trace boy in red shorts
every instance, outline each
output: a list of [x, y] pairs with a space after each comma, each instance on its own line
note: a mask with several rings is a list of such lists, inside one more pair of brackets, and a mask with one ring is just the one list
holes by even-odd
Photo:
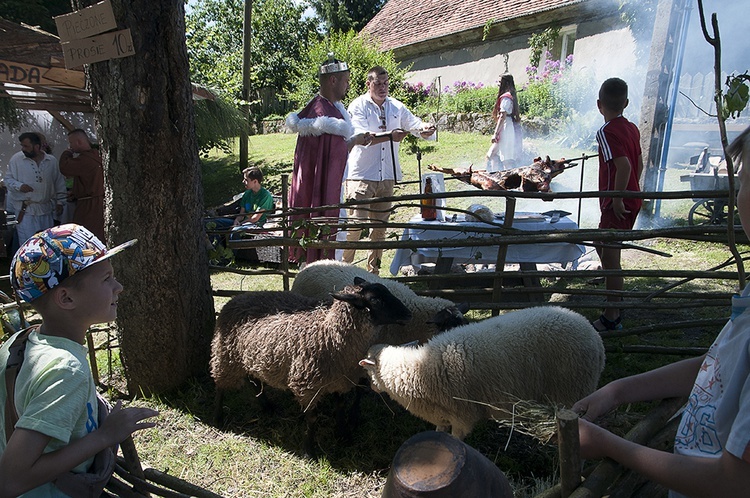
[[[605, 123], [596, 134], [599, 148], [599, 191], [640, 191], [639, 181], [643, 168], [639, 130], [636, 126], [621, 115], [628, 104], [628, 88], [626, 82], [618, 78], [609, 78], [601, 85], [597, 102], [599, 112], [603, 115]], [[599, 228], [607, 229], [632, 230], [643, 200], [634, 198], [601, 197], [600, 201], [601, 217]], [[621, 251], [620, 247], [596, 246], [604, 270], [621, 270]], [[606, 308], [593, 325], [598, 331], [622, 329], [620, 311], [616, 308]], [[623, 278], [619, 276], [608, 276], [605, 280], [607, 290], [623, 290]], [[618, 296], [609, 296], [608, 301], [619, 302], [622, 298]]]

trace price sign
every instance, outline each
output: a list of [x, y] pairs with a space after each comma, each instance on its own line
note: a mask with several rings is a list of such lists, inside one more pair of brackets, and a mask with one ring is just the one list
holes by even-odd
[[91, 36], [116, 29], [117, 25], [110, 0], [106, 0], [72, 13], [62, 15], [54, 18], [61, 41], [66, 42]]
[[74, 68], [86, 64], [112, 59], [126, 57], [135, 54], [130, 28], [129, 29], [106, 33], [96, 36], [78, 40], [62, 43], [66, 68]]

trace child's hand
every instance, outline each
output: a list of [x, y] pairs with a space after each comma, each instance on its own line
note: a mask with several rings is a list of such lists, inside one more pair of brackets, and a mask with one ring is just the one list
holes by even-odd
[[612, 388], [609, 384], [576, 402], [571, 408], [575, 412], [582, 418], [589, 421], [594, 421], [601, 417], [617, 406], [615, 399], [612, 392]]
[[626, 217], [623, 215], [631, 213], [625, 208], [624, 203], [622, 198], [612, 198], [612, 207], [615, 215], [617, 219], [623, 219]]
[[154, 422], [143, 422], [144, 419], [150, 418], [159, 415], [158, 411], [149, 408], [141, 407], [134, 407], [122, 408], [122, 402], [120, 399], [114, 406], [112, 410], [98, 430], [105, 431], [106, 436], [112, 438], [112, 443], [118, 443], [124, 440], [131, 435], [135, 431], [153, 427], [157, 424]]

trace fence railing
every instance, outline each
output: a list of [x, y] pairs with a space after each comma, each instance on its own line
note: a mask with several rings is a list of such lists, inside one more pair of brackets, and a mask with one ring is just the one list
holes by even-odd
[[[586, 245], [620, 243], [637, 250], [654, 251], [646, 247], [640, 247], [631, 243], [653, 239], [670, 239], [728, 243], [728, 227], [724, 225], [705, 225], [622, 231], [591, 229], [545, 231], [523, 231], [497, 223], [486, 223], [487, 227], [467, 226], [466, 232], [485, 233], [491, 236], [426, 240], [403, 240], [391, 238], [378, 242], [363, 240], [353, 242], [337, 240], [332, 235], [303, 239], [295, 235], [302, 227], [289, 221], [291, 215], [317, 212], [323, 209], [351, 207], [371, 201], [350, 201], [332, 206], [301, 209], [284, 208], [268, 218], [276, 220], [280, 228], [276, 238], [228, 240], [227, 245], [232, 249], [280, 246], [283, 252], [281, 268], [273, 270], [242, 270], [242, 274], [273, 273], [282, 276], [286, 290], [296, 273], [286, 262], [288, 248], [294, 246], [322, 249], [402, 249], [466, 247], [500, 247], [495, 271], [466, 274], [435, 274], [392, 277], [396, 280], [419, 288], [418, 294], [443, 297], [459, 303], [470, 299], [472, 309], [497, 311], [544, 305], [550, 293], [572, 296], [584, 295], [592, 299], [565, 302], [564, 306], [577, 309], [600, 309], [611, 307], [634, 310], [728, 307], [732, 292], [720, 291], [683, 290], [686, 283], [702, 281], [721, 281], [735, 287], [742, 261], [736, 262], [729, 252], [727, 262], [715, 267], [672, 270], [635, 269], [617, 270], [540, 270], [534, 269], [506, 270], [503, 252], [509, 245], [560, 242]], [[506, 213], [514, 210], [516, 199], [525, 198], [550, 200], [575, 198], [626, 197], [649, 199], [726, 199], [729, 192], [715, 190], [703, 191], [691, 190], [664, 192], [567, 192], [553, 193], [493, 191], [463, 191], [405, 195], [378, 199], [393, 203], [393, 211], [416, 208], [423, 198], [501, 197], [506, 200]], [[609, 291], [602, 289], [580, 289], [565, 284], [570, 281], [606, 277], [613, 275], [632, 278], [665, 279], [663, 288], [652, 291]], [[397, 222], [379, 223], [351, 223], [335, 218], [312, 218], [306, 221], [308, 227], [315, 226], [318, 233], [334, 233], [340, 230], [383, 227], [389, 232], [399, 233], [404, 229], [424, 229], [423, 225]], [[725, 322], [725, 318], [689, 320], [668, 324], [663, 323], [628, 329], [627, 333], [633, 335], [688, 326], [718, 326]], [[747, 239], [740, 226], [732, 226], [737, 243], [747, 244]], [[528, 283], [523, 287], [507, 287], [502, 284], [512, 278], [522, 278]], [[625, 300], [620, 303], [608, 303], [601, 299], [617, 295]], [[458, 230], [455, 226], [445, 227], [438, 225], [430, 225], [430, 230]], [[540, 285], [542, 278], [558, 282], [552, 287]], [[460, 209], [445, 207], [445, 212], [466, 212]], [[217, 291], [217, 295], [232, 295], [234, 291]], [[468, 286], [469, 281], [479, 285]]]

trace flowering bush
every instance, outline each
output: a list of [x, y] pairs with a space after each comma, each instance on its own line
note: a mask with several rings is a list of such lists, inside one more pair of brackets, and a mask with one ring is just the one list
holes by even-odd
[[452, 86], [445, 86], [443, 89], [443, 94], [451, 95], [455, 95], [465, 91], [478, 90], [484, 87], [483, 83], [476, 83], [468, 81], [455, 81]]
[[407, 82], [403, 82], [403, 88], [402, 99], [408, 108], [413, 109], [427, 102], [433, 92], [433, 86], [431, 83], [426, 85], [421, 82], [414, 84]]
[[485, 87], [482, 82], [477, 83], [469, 81], [455, 81], [452, 85], [443, 87], [441, 92], [435, 87], [434, 83], [426, 84], [421, 82], [414, 84], [404, 83], [403, 101], [415, 114], [423, 116], [436, 111], [438, 104], [438, 93], [440, 100], [440, 112], [457, 113], [490, 113], [495, 103], [497, 88]]
[[568, 118], [578, 103], [574, 89], [569, 83], [573, 79], [570, 71], [573, 61], [572, 54], [567, 56], [564, 61], [554, 60], [549, 52], [546, 52], [543, 67], [538, 67], [531, 65], [526, 67], [528, 82], [519, 93], [519, 105], [522, 114], [546, 118]]

